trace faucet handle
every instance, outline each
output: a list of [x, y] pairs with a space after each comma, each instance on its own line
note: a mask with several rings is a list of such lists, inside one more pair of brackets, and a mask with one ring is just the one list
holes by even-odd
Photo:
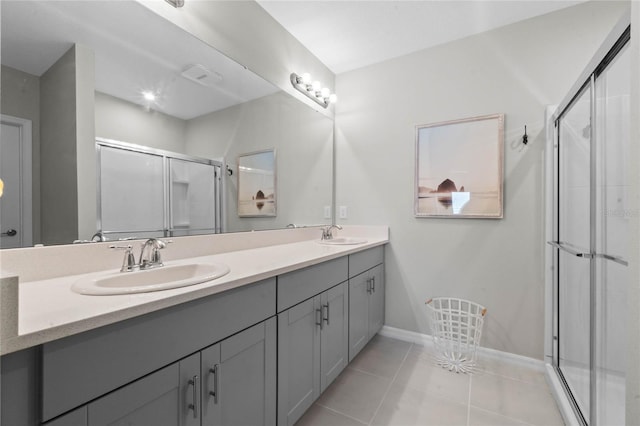
[[125, 250], [125, 253], [122, 266], [121, 268], [121, 272], [130, 272], [138, 269], [139, 265], [136, 263], [132, 245], [122, 246], [110, 245], [109, 248], [112, 249]]

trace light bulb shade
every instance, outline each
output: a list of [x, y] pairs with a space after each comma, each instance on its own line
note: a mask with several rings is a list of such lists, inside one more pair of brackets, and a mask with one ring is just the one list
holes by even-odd
[[336, 103], [337, 101], [337, 95], [335, 94], [331, 94], [329, 97], [329, 102], [332, 103]]
[[295, 89], [303, 94], [324, 108], [328, 107], [330, 101], [330, 97], [333, 96], [328, 88], [323, 88], [319, 81], [310, 82], [311, 76], [307, 73], [305, 73], [301, 76], [293, 72], [290, 75], [290, 81]]
[[156, 97], [154, 93], [149, 91], [146, 91], [142, 93], [142, 94], [145, 100], [149, 101], [150, 102], [154, 101], [156, 98]]

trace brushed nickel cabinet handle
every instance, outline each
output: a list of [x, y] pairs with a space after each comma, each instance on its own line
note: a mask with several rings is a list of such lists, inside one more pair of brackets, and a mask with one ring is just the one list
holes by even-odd
[[329, 303], [322, 305], [323, 311], [325, 310], [326, 308], [326, 314], [323, 313], [323, 321], [325, 321], [328, 326], [329, 324], [329, 318], [330, 314], [329, 307]]
[[219, 364], [215, 364], [212, 368], [209, 369], [209, 371], [214, 377], [214, 386], [213, 391], [209, 391], [209, 395], [213, 397], [214, 399], [214, 404], [218, 404], [218, 376]]
[[193, 386], [193, 394], [192, 392], [193, 399], [193, 403], [188, 405], [189, 409], [193, 410], [193, 416], [194, 418], [198, 418], [198, 410], [197, 395], [198, 379], [199, 379], [198, 375], [196, 375], [187, 383], [192, 386]]

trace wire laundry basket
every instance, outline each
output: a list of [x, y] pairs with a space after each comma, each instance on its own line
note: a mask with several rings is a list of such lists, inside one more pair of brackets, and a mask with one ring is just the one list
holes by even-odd
[[430, 299], [426, 301], [427, 310], [429, 314], [430, 324], [435, 347], [437, 364], [457, 373], [472, 373], [477, 364], [476, 352], [481, 339], [483, 325], [486, 308], [476, 303], [462, 299], [454, 298], [440, 297]]

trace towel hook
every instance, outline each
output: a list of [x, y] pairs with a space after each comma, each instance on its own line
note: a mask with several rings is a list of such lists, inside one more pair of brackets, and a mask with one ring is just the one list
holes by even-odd
[[528, 143], [527, 127], [525, 124], [524, 129], [524, 134], [522, 138], [522, 143], [525, 145], [529, 144]]

